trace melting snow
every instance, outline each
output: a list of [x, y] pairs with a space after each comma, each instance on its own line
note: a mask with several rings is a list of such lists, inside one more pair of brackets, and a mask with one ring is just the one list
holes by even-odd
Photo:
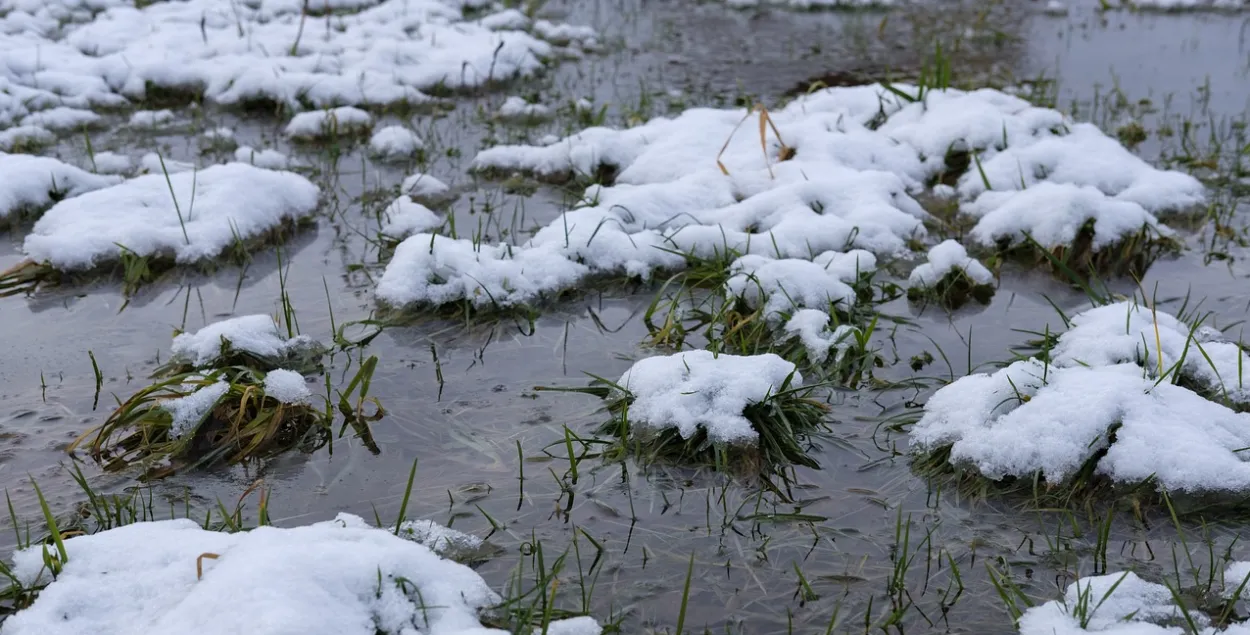
[[263, 387], [265, 394], [285, 404], [300, 405], [308, 405], [312, 403], [312, 394], [303, 375], [294, 371], [283, 369], [275, 369], [268, 372], [264, 378]]
[[313, 341], [305, 335], [287, 339], [281, 335], [273, 318], [267, 315], [259, 314], [231, 318], [210, 324], [193, 333], [183, 333], [176, 336], [170, 349], [174, 357], [200, 368], [211, 366], [218, 362], [227, 343], [230, 349], [237, 352], [245, 352], [260, 358], [273, 359], [284, 357], [296, 350], [309, 346]]
[[31, 209], [42, 209], [52, 205], [54, 201], [66, 197], [74, 197], [95, 190], [115, 185], [121, 182], [120, 177], [95, 175], [52, 158], [18, 154], [0, 153], [0, 208], [0, 222], [15, 213]]

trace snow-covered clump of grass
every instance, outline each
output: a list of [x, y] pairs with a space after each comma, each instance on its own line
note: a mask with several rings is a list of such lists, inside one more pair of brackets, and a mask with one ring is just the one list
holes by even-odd
[[1227, 566], [1222, 576], [1213, 573], [1210, 593], [1200, 593], [1147, 581], [1130, 571], [1083, 577], [1068, 586], [1063, 598], [1025, 609], [1018, 619], [1019, 635], [1083, 635], [1089, 633], [1103, 633], [1107, 635], [1186, 635], [1191, 633], [1239, 635], [1248, 631], [1246, 627], [1231, 609], [1208, 613], [1197, 607], [1180, 603], [1178, 599], [1198, 595], [1197, 602], [1204, 604], [1210, 599], [1237, 601], [1247, 579], [1248, 563], [1234, 561]]
[[[17, 551], [12, 572], [28, 586], [43, 586], [32, 604], [7, 619], [4, 629], [8, 635], [122, 634], [168, 632], [280, 634], [299, 632], [331, 632], [343, 635], [399, 635], [419, 632], [431, 635], [506, 635], [507, 631], [488, 628], [482, 624], [486, 612], [503, 601], [470, 567], [443, 558], [430, 548], [346, 513], [331, 520], [291, 529], [266, 526], [234, 533], [212, 531], [189, 519], [141, 522], [59, 541], [64, 553], [54, 575], [48, 571], [43, 544]], [[592, 619], [552, 620], [549, 631], [579, 635], [597, 635], [602, 631]]]
[[590, 387], [564, 390], [594, 394], [605, 399], [614, 418], [602, 426], [599, 433], [616, 437], [619, 450], [647, 459], [711, 465], [728, 471], [757, 472], [796, 464], [819, 467], [808, 453], [811, 436], [824, 428], [825, 404], [811, 397], [812, 388], [803, 386], [803, 379], [795, 365], [775, 355], [738, 356], [701, 350], [647, 358], [636, 362], [615, 384], [596, 380]]
[[1109, 0], [1106, 5], [1111, 8], [1120, 8], [1141, 11], [1179, 12], [1192, 11], [1236, 11], [1245, 9], [1250, 6], [1245, 0]]
[[182, 161], [166, 158], [155, 152], [147, 152], [139, 160], [139, 165], [143, 173], [158, 175], [169, 175], [193, 171], [199, 168], [195, 163]]
[[55, 131], [74, 131], [92, 127], [100, 123], [101, 116], [90, 110], [72, 108], [61, 106], [57, 106], [49, 109], [36, 111], [21, 118], [20, 125], [40, 127]]
[[205, 263], [225, 253], [241, 259], [259, 244], [279, 239], [316, 210], [320, 190], [304, 177], [292, 173], [270, 171], [235, 162], [177, 174], [150, 174], [58, 202], [41, 217], [22, 246], [28, 259], [19, 270], [7, 271], [0, 279], [11, 285], [20, 278], [27, 283], [51, 280], [61, 273], [76, 273], [121, 263], [128, 287], [133, 288], [151, 279], [153, 267]]
[[91, 11], [45, 10], [43, 2], [14, 6], [0, 18], [0, 48], [14, 68], [39, 68], [42, 73], [13, 73], [1, 79], [0, 96], [0, 125], [8, 125], [44, 104], [82, 109], [124, 106], [131, 102], [188, 103], [202, 99], [210, 103], [273, 110], [275, 106], [295, 111], [340, 106], [407, 106], [431, 102], [431, 97], [534, 74], [562, 56], [559, 48], [528, 31], [506, 28], [495, 30], [465, 18], [460, 3], [435, 0], [388, 0], [352, 3], [353, 13], [333, 16], [333, 33], [318, 38], [307, 28], [305, 12], [327, 7], [326, 2], [243, 2], [223, 7], [218, 0], [189, 0], [182, 2], [121, 3], [93, 2]]
[[728, 6], [736, 8], [750, 8], [764, 6], [776, 6], [801, 10], [841, 10], [864, 9], [887, 9], [901, 4], [901, 0], [724, 0]]
[[124, 400], [103, 424], [84, 434], [71, 445], [71, 450], [81, 445], [108, 470], [119, 470], [135, 464], [145, 465], [148, 478], [160, 478], [178, 470], [225, 461], [230, 463], [269, 456], [294, 448], [310, 451], [329, 440], [329, 410], [324, 399], [315, 399], [303, 376], [322, 371], [323, 346], [308, 336], [283, 336], [273, 318], [266, 315], [247, 315], [209, 324], [198, 331], [175, 335], [169, 360], [153, 373], [154, 383]]
[[404, 179], [401, 185], [401, 192], [419, 201], [427, 203], [438, 201], [446, 197], [450, 191], [450, 187], [439, 179], [428, 174], [418, 172], [410, 175]]
[[750, 309], [762, 309], [764, 319], [776, 322], [802, 308], [819, 309], [849, 314], [857, 301], [859, 293], [856, 288], [864, 277], [870, 277], [876, 268], [876, 259], [871, 253], [861, 250], [853, 250], [847, 253], [825, 252], [810, 260], [796, 259], [774, 259], [757, 255], [744, 256], [734, 261], [729, 268], [730, 277], [725, 284], [726, 292], [744, 303]]
[[434, 230], [443, 224], [444, 220], [427, 207], [412, 200], [409, 196], [401, 195], [382, 212], [380, 233], [387, 241], [399, 241], [414, 234]]
[[292, 139], [310, 141], [358, 136], [369, 133], [373, 126], [373, 117], [367, 112], [358, 108], [347, 106], [299, 113], [291, 119], [285, 129], [285, 134]]
[[98, 174], [123, 175], [127, 175], [133, 172], [135, 168], [135, 163], [129, 156], [108, 151], [96, 153], [90, 156], [88, 162], [93, 171]]
[[1187, 324], [1171, 315], [1134, 302], [1120, 302], [1092, 309], [1072, 317], [1069, 330], [1059, 336], [1049, 355], [1053, 364], [1060, 366], [1102, 366], [1124, 363], [1137, 364], [1150, 379], [1178, 384], [1199, 392], [1208, 398], [1239, 409], [1250, 409], [1250, 357], [1241, 344], [1227, 341], [1213, 328]]
[[370, 152], [377, 157], [387, 160], [398, 160], [415, 158], [424, 147], [424, 143], [418, 134], [407, 127], [391, 125], [380, 129], [373, 133], [369, 142]]
[[542, 104], [530, 103], [518, 96], [509, 96], [500, 107], [496, 114], [500, 119], [524, 122], [534, 122], [549, 118], [552, 114], [550, 108]]
[[143, 110], [137, 111], [132, 114], [129, 120], [129, 127], [141, 130], [150, 130], [159, 128], [170, 124], [177, 118], [171, 110], [165, 109], [160, 111]]
[[0, 153], [0, 225], [6, 225], [29, 212], [42, 211], [57, 201], [118, 184], [123, 179], [115, 176], [103, 176], [90, 173], [52, 158], [18, 154]]
[[247, 164], [260, 168], [275, 170], [282, 170], [288, 168], [291, 162], [288, 156], [276, 150], [270, 149], [263, 149], [259, 150], [247, 145], [236, 148], [234, 156], [236, 162]]
[[411, 305], [438, 307], [446, 305], [478, 309], [489, 307], [504, 309], [532, 303], [541, 297], [555, 295], [572, 288], [588, 273], [586, 267], [571, 261], [554, 249], [514, 249], [508, 245], [481, 245], [475, 248], [472, 242], [419, 232], [399, 244], [376, 289], [377, 299], [396, 308]]
[[0, 131], [0, 152], [24, 152], [33, 151], [54, 144], [57, 136], [49, 130], [41, 126], [31, 125], [22, 125]]
[[987, 303], [994, 292], [994, 276], [982, 263], [968, 256], [966, 249], [955, 240], [947, 240], [931, 248], [928, 253], [928, 260], [913, 270], [909, 277], [908, 298], [914, 301], [932, 299], [947, 307], [959, 308], [971, 297], [983, 304]]
[[279, 330], [279, 325], [268, 315], [258, 314], [231, 318], [210, 324], [193, 333], [182, 333], [175, 336], [171, 346], [171, 360], [163, 368], [177, 372], [221, 366], [244, 365], [264, 370], [293, 365], [311, 370], [324, 351], [320, 344], [308, 336], [285, 337]]
[[1126, 302], [1098, 308], [1073, 317], [1071, 329], [1059, 336], [1043, 359], [1021, 360], [993, 373], [968, 375], [937, 391], [926, 404], [923, 416], [910, 431], [913, 448], [922, 454], [920, 466], [939, 470], [971, 468], [974, 474], [996, 481], [1011, 480], [1027, 484], [1039, 479], [1072, 495], [1090, 492], [1105, 484], [1197, 493], [1229, 493], [1250, 490], [1250, 459], [1241, 451], [1250, 445], [1250, 413], [1244, 412], [1248, 395], [1238, 374], [1250, 359], [1238, 344], [1216, 341], [1209, 329], [1188, 328], [1171, 316]]

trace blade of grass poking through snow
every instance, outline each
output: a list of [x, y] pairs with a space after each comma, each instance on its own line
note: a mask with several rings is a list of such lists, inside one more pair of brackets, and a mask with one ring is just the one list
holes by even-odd
[[395, 524], [394, 533], [398, 537], [402, 523], [404, 522], [407, 508], [411, 495], [418, 464], [418, 459], [414, 458], [410, 471]]
[[57, 550], [58, 559], [55, 563], [52, 573], [54, 577], [59, 574], [60, 570], [69, 560], [62, 535], [57, 522], [43, 494], [36, 481], [29, 474], [28, 477], [35, 492], [50, 533]]
[[181, 212], [179, 203], [168, 171], [162, 155], [157, 153], [158, 160], [161, 166], [171, 197], [174, 206], [179, 220], [184, 239], [189, 246], [191, 242], [185, 224], [185, 220]]

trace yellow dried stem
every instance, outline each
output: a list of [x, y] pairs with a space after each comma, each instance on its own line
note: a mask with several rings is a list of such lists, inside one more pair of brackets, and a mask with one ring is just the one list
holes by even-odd
[[208, 559], [217, 560], [220, 556], [219, 554], [206, 552], [199, 555], [196, 560], [197, 581], [198, 580], [202, 579], [203, 569], [203, 560]]

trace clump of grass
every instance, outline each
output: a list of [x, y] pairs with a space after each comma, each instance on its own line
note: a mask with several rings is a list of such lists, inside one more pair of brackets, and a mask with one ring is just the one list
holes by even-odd
[[[27, 259], [0, 273], [0, 297], [34, 292], [43, 287], [86, 283], [101, 278], [121, 279], [124, 295], [130, 296], [168, 272], [180, 266], [174, 259], [172, 253], [140, 254], [119, 243], [116, 259], [99, 262], [93, 269], [78, 271], [63, 271], [46, 262], [42, 263]], [[234, 244], [224, 248], [218, 258], [201, 260], [189, 267], [208, 274], [224, 265], [247, 265], [253, 253], [268, 246], [280, 246], [302, 228], [312, 223], [311, 219], [287, 219], [278, 225], [253, 237], [246, 238], [236, 235]]]
[[1174, 238], [1162, 235], [1149, 227], [1144, 227], [1114, 243], [1098, 249], [1094, 248], [1094, 223], [1091, 219], [1081, 227], [1071, 244], [1047, 247], [1028, 236], [1024, 242], [1013, 243], [1009, 240], [1000, 241], [998, 248], [1001, 255], [1033, 265], [1047, 266], [1057, 277], [1076, 282], [1105, 276], [1122, 276], [1141, 277], [1152, 263], [1164, 256], [1179, 251], [1182, 245]]
[[[247, 459], [264, 458], [295, 448], [310, 451], [323, 446], [330, 438], [329, 408], [316, 408], [310, 403], [284, 403], [266, 394], [263, 387], [266, 373], [244, 366], [226, 366], [208, 371], [173, 374], [141, 390], [119, 405], [104, 423], [80, 436], [68, 448], [71, 453], [82, 447], [108, 471], [119, 471], [137, 464], [146, 465], [145, 478], [161, 478], [180, 470], [223, 462], [236, 463]], [[206, 402], [203, 408], [192, 408], [183, 400], [198, 399]], [[195, 414], [175, 417], [175, 409], [191, 410]]]
[[762, 400], [748, 405], [742, 413], [759, 436], [756, 444], [733, 444], [719, 443], [709, 438], [705, 427], [700, 426], [690, 438], [683, 438], [675, 427], [663, 427], [663, 422], [636, 421], [630, 417], [630, 407], [637, 398], [631, 391], [603, 378], [596, 378], [586, 388], [555, 388], [539, 387], [535, 389], [591, 394], [604, 400], [611, 419], [595, 430], [598, 436], [612, 437], [611, 445], [601, 453], [606, 458], [622, 458], [629, 456], [645, 463], [664, 463], [698, 467], [710, 467], [723, 472], [746, 476], [779, 473], [793, 465], [819, 469], [819, 463], [809, 453], [815, 447], [815, 437], [828, 430], [824, 420], [829, 411], [829, 405], [813, 396], [820, 385], [792, 386], [793, 373], [775, 391]]
[[910, 301], [922, 304], [934, 303], [952, 310], [960, 308], [972, 300], [984, 305], [988, 304], [995, 292], [995, 287], [990, 284], [976, 283], [963, 268], [953, 268], [932, 286], [913, 286], [907, 289], [907, 296]]

